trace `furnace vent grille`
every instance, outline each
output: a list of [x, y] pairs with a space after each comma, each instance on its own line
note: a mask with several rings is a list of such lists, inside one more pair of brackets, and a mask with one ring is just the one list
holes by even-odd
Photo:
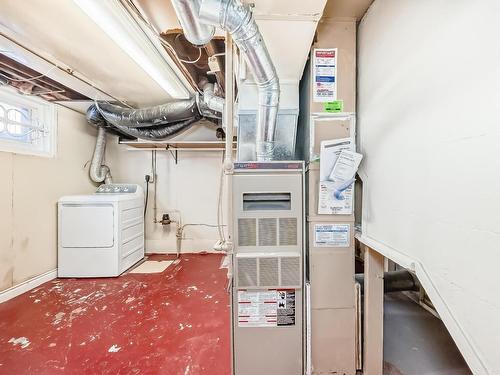
[[280, 218], [261, 218], [257, 219], [253, 218], [238, 218], [238, 246], [296, 246], [298, 241], [298, 222], [297, 218], [291, 217], [284, 217]]
[[258, 226], [259, 230], [258, 234], [259, 240], [259, 246], [277, 246], [277, 218], [262, 218], [258, 220]]
[[257, 286], [257, 258], [242, 258], [238, 260], [238, 286]]
[[279, 285], [279, 258], [259, 258], [259, 286], [274, 286]]
[[239, 218], [238, 221], [238, 242], [239, 246], [256, 246], [257, 241], [256, 240], [257, 236], [256, 229], [256, 219], [250, 218]]
[[297, 245], [297, 218], [279, 218], [279, 242], [280, 246], [293, 246]]
[[300, 284], [300, 261], [298, 257], [287, 257], [285, 258], [281, 258], [281, 281], [280, 285], [287, 286], [291, 286]]
[[300, 257], [255, 257], [251, 258], [236, 258], [236, 266], [238, 287], [300, 287], [301, 281], [301, 276]]

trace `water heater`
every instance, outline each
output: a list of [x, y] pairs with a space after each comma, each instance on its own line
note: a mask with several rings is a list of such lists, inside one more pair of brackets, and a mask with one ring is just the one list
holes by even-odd
[[233, 367], [235, 375], [271, 374], [276, 375], [304, 375], [304, 258], [304, 176], [303, 162], [249, 162], [247, 163], [235, 163], [232, 191], [233, 196], [234, 268], [234, 277], [232, 287], [232, 311]]

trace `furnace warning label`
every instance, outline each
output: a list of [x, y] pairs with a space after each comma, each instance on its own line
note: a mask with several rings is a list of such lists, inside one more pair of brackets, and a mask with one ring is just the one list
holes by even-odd
[[254, 291], [240, 290], [238, 293], [238, 327], [268, 327], [291, 326], [295, 325], [295, 290], [262, 290]]
[[313, 86], [313, 98], [314, 102], [331, 102], [337, 100], [337, 49], [314, 49], [313, 60], [313, 75], [314, 79]]
[[278, 295], [277, 318], [277, 326], [291, 326], [295, 325], [295, 290], [277, 290]]

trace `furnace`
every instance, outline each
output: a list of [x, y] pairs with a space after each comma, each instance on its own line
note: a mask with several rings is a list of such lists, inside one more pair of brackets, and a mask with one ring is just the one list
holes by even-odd
[[274, 374], [279, 375], [302, 375], [304, 366], [304, 268], [303, 222], [304, 203], [303, 194], [303, 162], [251, 162], [249, 163], [235, 163], [233, 185], [234, 264], [235, 270], [232, 292], [233, 326], [232, 324], [234, 375]]

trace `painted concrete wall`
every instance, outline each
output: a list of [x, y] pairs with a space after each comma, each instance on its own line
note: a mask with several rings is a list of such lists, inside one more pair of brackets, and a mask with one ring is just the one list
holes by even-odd
[[57, 268], [57, 199], [63, 195], [89, 193], [96, 189], [88, 178], [88, 169], [85, 164], [89, 160], [95, 141], [95, 131], [88, 126], [83, 115], [58, 106], [57, 114], [58, 122], [57, 153], [54, 158], [22, 155], [0, 152], [0, 291]]
[[[217, 223], [217, 206], [222, 156], [222, 151], [179, 151], [177, 165], [170, 153], [165, 151], [157, 151], [157, 194], [158, 220], [163, 212], [169, 212], [172, 219], [178, 220], [179, 213], [170, 211], [175, 210], [180, 212], [184, 224], [192, 223], [213, 225]], [[106, 152], [106, 157], [112, 171], [114, 182], [139, 184], [145, 188], [145, 174], [151, 175], [151, 151], [140, 151], [128, 150], [126, 146], [118, 144], [116, 137], [108, 137], [108, 144]], [[171, 253], [176, 251], [176, 224], [165, 226], [153, 223], [153, 184], [150, 184], [150, 194], [146, 222], [146, 251], [150, 253]], [[182, 252], [190, 252], [211, 251], [214, 244], [219, 239], [217, 228], [201, 226], [190, 226], [185, 228], [185, 234], [182, 243]], [[224, 202], [228, 199], [223, 196]]]
[[475, 374], [500, 374], [500, 285], [498, 281], [498, 265], [500, 261], [500, 156], [500, 107], [498, 103], [500, 90], [500, 2], [493, 0], [470, 1], [466, 0], [448, 1], [376, 0], [362, 21], [359, 29], [358, 130], [361, 149], [365, 156], [361, 172], [363, 183], [363, 239], [377, 250], [407, 266], [415, 268], [458, 346]]

